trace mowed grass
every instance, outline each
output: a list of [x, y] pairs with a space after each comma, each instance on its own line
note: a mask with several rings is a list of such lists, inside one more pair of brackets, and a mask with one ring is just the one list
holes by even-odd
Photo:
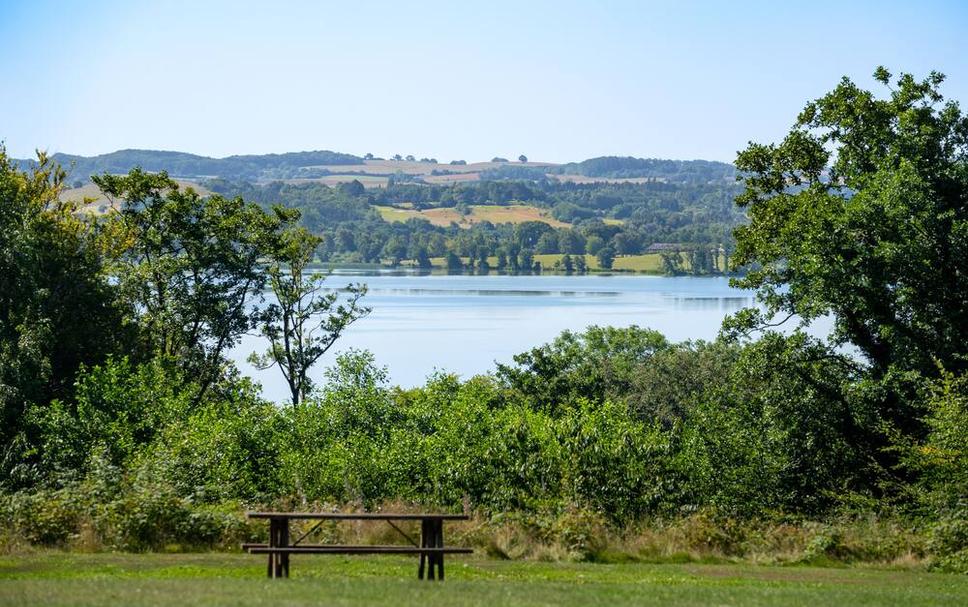
[[473, 224], [488, 221], [495, 224], [508, 223], [521, 223], [529, 221], [539, 221], [557, 228], [570, 226], [568, 224], [554, 219], [547, 210], [528, 205], [470, 205], [470, 215], [462, 215], [453, 208], [437, 208], [421, 211], [382, 206], [376, 206], [384, 220], [402, 222], [413, 217], [426, 219], [434, 225], [441, 226], [448, 226], [452, 223], [456, 223], [462, 227], [469, 227]]
[[498, 561], [475, 557], [448, 559], [447, 578], [443, 583], [416, 580], [416, 558], [389, 557], [303, 556], [292, 559], [292, 577], [287, 580], [267, 580], [263, 558], [244, 554], [104, 554], [42, 553], [33, 555], [0, 557], [0, 605], [260, 605], [311, 605], [474, 606], [479, 605], [570, 606], [587, 605], [628, 606], [727, 605], [762, 606], [809, 605], [902, 605], [909, 607], [968, 604], [968, 576], [917, 571], [858, 568], [835, 569], [719, 564], [589, 564]]

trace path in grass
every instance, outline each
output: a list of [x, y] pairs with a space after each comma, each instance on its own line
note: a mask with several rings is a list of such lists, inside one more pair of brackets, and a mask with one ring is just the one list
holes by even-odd
[[83, 554], [43, 553], [26, 556], [0, 556], [0, 605], [391, 605], [395, 607], [449, 605], [771, 605], [905, 605], [968, 605], [968, 576], [863, 568], [834, 569], [737, 565], [655, 564], [600, 565], [494, 561], [476, 558], [448, 561], [447, 582], [421, 582], [415, 579], [415, 558], [317, 556], [294, 558], [290, 580], [267, 580], [262, 558], [239, 554]]

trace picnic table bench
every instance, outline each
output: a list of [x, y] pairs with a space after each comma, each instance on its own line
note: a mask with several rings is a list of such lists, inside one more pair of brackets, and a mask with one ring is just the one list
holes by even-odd
[[[244, 543], [242, 548], [252, 554], [268, 554], [267, 576], [271, 578], [288, 578], [290, 556], [295, 554], [419, 554], [418, 579], [424, 579], [425, 567], [427, 565], [427, 580], [444, 579], [444, 554], [469, 554], [473, 552], [470, 548], [444, 546], [443, 522], [447, 520], [467, 520], [467, 515], [447, 514], [331, 513], [307, 512], [248, 512], [247, 516], [252, 519], [269, 519], [269, 543]], [[325, 522], [331, 520], [385, 521], [409, 541], [411, 545], [363, 545], [301, 544], [305, 539]], [[290, 524], [291, 520], [318, 520], [316, 524], [294, 541], [290, 542]], [[421, 520], [420, 544], [415, 541], [396, 525], [393, 521], [412, 521]]]

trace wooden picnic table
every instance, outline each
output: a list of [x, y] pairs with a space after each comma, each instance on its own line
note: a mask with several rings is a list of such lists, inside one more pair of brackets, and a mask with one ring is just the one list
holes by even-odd
[[[419, 554], [418, 579], [424, 579], [425, 567], [427, 565], [427, 580], [444, 579], [444, 554], [468, 554], [474, 552], [469, 548], [444, 546], [443, 521], [466, 520], [467, 515], [449, 514], [422, 514], [284, 512], [248, 512], [247, 517], [253, 519], [269, 519], [269, 543], [245, 543], [242, 548], [252, 554], [268, 554], [267, 575], [271, 578], [289, 578], [289, 563], [291, 554]], [[328, 520], [385, 521], [409, 541], [411, 545], [366, 545], [302, 544], [303, 540]], [[316, 524], [294, 541], [290, 542], [290, 524], [291, 520], [318, 520]], [[412, 521], [421, 520], [421, 531], [419, 544], [395, 524], [394, 521]]]

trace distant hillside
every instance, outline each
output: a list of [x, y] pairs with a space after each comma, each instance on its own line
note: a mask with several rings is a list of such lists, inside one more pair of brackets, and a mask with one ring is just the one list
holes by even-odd
[[[165, 170], [173, 177], [197, 181], [219, 179], [235, 182], [265, 183], [279, 181], [294, 183], [317, 182], [329, 185], [359, 181], [368, 188], [384, 187], [392, 181], [428, 185], [441, 185], [482, 181], [538, 181], [552, 180], [580, 184], [608, 182], [613, 183], [641, 183], [653, 181], [675, 184], [720, 184], [734, 181], [737, 172], [731, 164], [702, 160], [675, 160], [606, 156], [561, 165], [543, 162], [439, 162], [434, 159], [365, 159], [354, 155], [329, 151], [316, 151], [258, 155], [242, 155], [214, 158], [179, 152], [129, 149], [91, 157], [57, 153], [53, 158], [71, 171], [70, 183], [86, 182], [91, 175], [105, 173], [125, 173], [136, 166], [154, 172]], [[34, 161], [20, 160], [21, 168], [27, 168]]]
[[[328, 151], [316, 151], [258, 155], [237, 155], [219, 159], [179, 152], [128, 149], [91, 157], [59, 153], [54, 155], [54, 159], [71, 172], [71, 180], [86, 181], [89, 176], [102, 173], [125, 173], [136, 166], [154, 172], [165, 170], [174, 177], [197, 178], [217, 178], [258, 181], [299, 177], [307, 167], [317, 167], [321, 165], [363, 165], [363, 159], [353, 155]], [[29, 167], [33, 160], [20, 160], [21, 167]]]
[[558, 166], [547, 172], [568, 175], [579, 175], [594, 178], [616, 179], [645, 178], [676, 183], [704, 183], [728, 180], [732, 181], [737, 174], [734, 165], [721, 162], [702, 160], [672, 160], [609, 156], [604, 156]]

